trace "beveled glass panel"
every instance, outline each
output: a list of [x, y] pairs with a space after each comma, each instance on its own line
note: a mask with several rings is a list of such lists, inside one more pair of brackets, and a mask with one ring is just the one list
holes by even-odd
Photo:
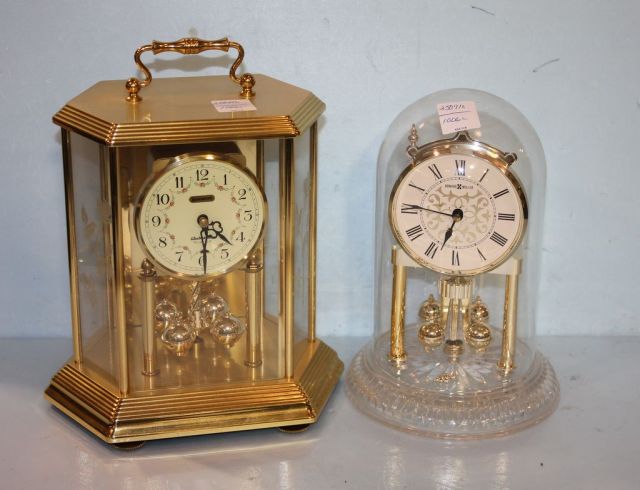
[[112, 313], [113, 263], [110, 222], [110, 184], [108, 164], [104, 158], [104, 149], [100, 144], [74, 133], [70, 133], [71, 149], [70, 153], [75, 227], [75, 243], [78, 274], [78, 295], [80, 318], [80, 332], [82, 349], [82, 368], [95, 375], [117, 386], [119, 377], [118, 364], [119, 357], [116, 340], [115, 326]]

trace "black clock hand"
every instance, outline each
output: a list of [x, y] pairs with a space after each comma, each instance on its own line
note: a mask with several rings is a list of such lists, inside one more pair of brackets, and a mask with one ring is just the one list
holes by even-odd
[[211, 238], [219, 238], [221, 239], [229, 245], [233, 245], [231, 243], [225, 236], [222, 232], [223, 232], [223, 228], [220, 221], [213, 221], [208, 229], [212, 232]]
[[456, 221], [454, 220], [449, 228], [446, 230], [444, 240], [441, 249], [444, 248], [445, 245], [447, 241], [451, 238], [453, 230], [454, 224], [455, 226]]
[[229, 245], [232, 245], [230, 241], [221, 233], [223, 232], [218, 232], [217, 235], [220, 238]]
[[402, 207], [402, 211], [408, 211], [416, 209], [422, 210], [451, 217], [452, 217], [452, 214], [439, 211], [422, 207], [418, 205], [412, 204], [403, 204]]
[[200, 239], [202, 246], [202, 251], [201, 249], [202, 256], [203, 274], [206, 275], [207, 267], [207, 244], [209, 236], [208, 231], [209, 224], [209, 220], [207, 216], [202, 214], [198, 216], [197, 221], [201, 228], [200, 235]]
[[202, 244], [202, 248], [201, 252], [203, 257], [202, 261], [203, 265], [203, 274], [206, 275], [207, 267], [207, 248], [208, 234], [205, 228], [200, 231], [200, 239]]
[[463, 211], [457, 208], [452, 212], [451, 216], [453, 221], [450, 227], [446, 230], [444, 240], [441, 249], [443, 248], [452, 235], [455, 224], [463, 218]]

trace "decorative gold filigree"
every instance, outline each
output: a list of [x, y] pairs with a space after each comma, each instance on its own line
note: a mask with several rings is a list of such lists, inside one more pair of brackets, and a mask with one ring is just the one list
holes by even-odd
[[[445, 184], [441, 184], [429, 193], [426, 200], [429, 208], [450, 214], [456, 209], [462, 209], [465, 217], [455, 226], [455, 232], [449, 242], [453, 245], [464, 246], [470, 243], [476, 243], [489, 234], [493, 227], [494, 215], [489, 198], [483, 192], [478, 189], [474, 192], [469, 190], [463, 194], [458, 194], [451, 190], [445, 190]], [[437, 239], [441, 239], [451, 224], [451, 220], [445, 216], [433, 213], [425, 213], [424, 217], [426, 229]]]

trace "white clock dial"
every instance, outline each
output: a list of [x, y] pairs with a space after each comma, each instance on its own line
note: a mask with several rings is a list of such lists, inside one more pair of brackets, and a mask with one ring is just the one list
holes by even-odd
[[500, 166], [488, 160], [472, 155], [451, 153], [434, 156], [419, 163], [401, 175], [395, 186], [389, 211], [393, 233], [404, 250], [421, 265], [445, 274], [473, 275], [495, 268], [510, 256], [521, 241], [526, 223], [526, 201], [520, 185], [515, 176], [507, 170], [507, 165]]
[[190, 277], [204, 277], [224, 273], [246, 258], [260, 239], [263, 230], [266, 210], [266, 203], [263, 192], [255, 179], [250, 173], [236, 165], [209, 154], [179, 156], [158, 176], [149, 183], [141, 194], [137, 210], [136, 227], [139, 239], [146, 251], [156, 263], [169, 272]]

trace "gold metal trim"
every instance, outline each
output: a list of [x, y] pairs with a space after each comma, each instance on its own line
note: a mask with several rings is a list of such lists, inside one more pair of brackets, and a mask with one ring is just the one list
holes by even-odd
[[308, 339], [311, 343], [316, 340], [316, 274], [317, 254], [316, 250], [317, 230], [317, 166], [318, 162], [317, 121], [310, 127], [310, 144], [309, 179], [309, 247], [308, 252], [309, 256], [308, 297]]
[[123, 246], [123, 234], [128, 225], [123, 211], [126, 207], [123, 199], [127, 191], [126, 182], [122, 182], [119, 163], [115, 149], [104, 147], [102, 153], [105, 165], [109, 170], [108, 174], [109, 182], [105, 183], [111, 191], [111, 222], [112, 238], [111, 243], [106, 242], [110, 248], [110, 254], [114, 259], [111, 265], [113, 271], [115, 300], [113, 305], [115, 310], [113, 317], [116, 325], [119, 366], [119, 390], [124, 397], [129, 391], [129, 380], [128, 363], [126, 302], [125, 298], [126, 282], [125, 276], [126, 262]]
[[[231, 271], [243, 268], [249, 258], [260, 244], [265, 229], [268, 212], [268, 205], [263, 188], [252, 173], [222, 154], [211, 152], [204, 153], [185, 153], [170, 159], [162, 170], [149, 176], [143, 185], [136, 199], [134, 210], [134, 223], [136, 237], [145, 254], [154, 264], [157, 268], [168, 273], [173, 276], [196, 281], [201, 281], [224, 275]], [[244, 257], [225, 269], [213, 270], [205, 275], [193, 275], [173, 270], [158, 261], [151, 252], [142, 238], [140, 219], [142, 204], [154, 184], [166, 174], [172, 171], [179, 166], [201, 160], [213, 161], [233, 166], [234, 169], [245, 175], [248, 180], [252, 182], [257, 190], [257, 195], [261, 200], [262, 207], [261, 214], [263, 219], [261, 227], [254, 244]]]
[[[252, 367], [259, 367], [262, 363], [262, 340], [264, 308], [264, 238], [260, 238], [258, 245], [247, 264], [245, 284], [247, 299], [247, 323], [248, 329], [246, 337], [246, 354], [245, 365]], [[256, 143], [256, 157], [255, 176], [260, 188], [264, 190], [264, 142], [259, 139]]]
[[405, 327], [404, 323], [405, 307], [406, 279], [406, 268], [398, 262], [397, 257], [398, 250], [397, 246], [393, 246], [391, 259], [393, 266], [392, 301], [390, 340], [391, 338], [390, 355], [390, 359], [397, 362], [405, 361], [406, 357], [406, 353], [404, 345], [404, 333]]
[[65, 189], [65, 196], [67, 224], [67, 235], [71, 310], [72, 334], [73, 342], [74, 362], [79, 366], [82, 362], [82, 336], [80, 319], [79, 284], [75, 216], [75, 202], [73, 180], [73, 173], [71, 151], [71, 133], [62, 127], [61, 132], [63, 159], [63, 166]]
[[498, 368], [507, 374], [516, 368], [515, 359], [516, 352], [517, 308], [518, 286], [519, 272], [517, 269], [506, 276], [505, 283], [505, 296], [503, 320], [503, 328], [501, 356], [498, 364]]
[[142, 293], [143, 313], [142, 326], [143, 332], [142, 336], [143, 340], [143, 366], [142, 373], [147, 376], [153, 376], [159, 374], [159, 370], [156, 365], [157, 359], [156, 351], [155, 328], [155, 282], [157, 274], [152, 264], [148, 259], [144, 259], [141, 265], [141, 271], [138, 276], [142, 284]]
[[144, 73], [145, 77], [142, 81], [132, 76], [124, 85], [129, 93], [125, 100], [135, 103], [143, 99], [137, 93], [143, 88], [151, 84], [152, 80], [151, 71], [141, 62], [141, 56], [144, 52], [151, 51], [156, 55], [165, 52], [176, 52], [186, 55], [197, 54], [209, 50], [217, 50], [225, 52], [232, 48], [237, 50], [238, 55], [231, 67], [229, 73], [229, 78], [242, 87], [241, 96], [247, 98], [253, 97], [255, 95], [252, 89], [255, 84], [255, 79], [251, 74], [247, 73], [239, 77], [235, 74], [244, 57], [244, 50], [241, 45], [226, 38], [215, 40], [204, 40], [197, 38], [183, 38], [176, 41], [168, 42], [154, 41], [150, 44], [139, 47], [134, 54], [134, 60], [139, 69]]
[[323, 409], [343, 370], [343, 364], [332, 349], [319, 341], [307, 344], [295, 369], [299, 376], [292, 380], [273, 380], [232, 386], [225, 384], [212, 386], [205, 390], [125, 397], [112, 392], [69, 364], [64, 366], [53, 378], [44, 396], [55, 406], [101, 439], [109, 443], [116, 443], [263, 428], [307, 424], [315, 422]]
[[[413, 160], [399, 175], [390, 193], [388, 205], [388, 217], [393, 235], [400, 247], [417, 263], [422, 266], [440, 273], [456, 276], [473, 276], [494, 269], [506, 261], [513, 253], [521, 243], [526, 231], [528, 222], [528, 210], [527, 201], [523, 186], [517, 176], [509, 169], [515, 158], [514, 153], [506, 153], [485, 143], [471, 139], [466, 132], [462, 132], [450, 139], [438, 140], [416, 148], [412, 155]], [[522, 212], [522, 219], [516, 236], [509, 248], [505, 250], [498, 260], [479, 268], [460, 271], [437, 267], [425, 261], [422, 256], [405, 246], [402, 238], [402, 233], [396, 222], [396, 214], [394, 210], [397, 206], [398, 188], [408, 174], [414, 170], [417, 166], [423, 164], [432, 158], [446, 154], [474, 156], [483, 159], [491, 164], [506, 176], [515, 189]]]
[[[159, 122], [132, 119], [127, 117], [123, 122], [109, 121], [92, 114], [75, 106], [75, 98], [63, 107], [52, 119], [55, 124], [74, 131], [100, 143], [117, 147], [162, 144], [196, 143], [248, 139], [265, 139], [297, 137], [314, 123], [325, 109], [325, 104], [310, 92], [306, 92], [305, 97], [300, 104], [288, 114], [241, 117], [235, 119], [217, 118], [194, 120], [179, 120]], [[265, 80], [276, 81], [256, 74], [257, 81]]]
[[294, 161], [294, 147], [292, 139], [284, 139], [280, 141], [279, 154], [279, 184], [280, 200], [279, 204], [280, 224], [280, 328], [284, 335], [285, 367], [285, 378], [289, 379], [293, 378], [293, 337], [294, 315], [294, 220], [295, 216], [294, 189], [295, 180]]

